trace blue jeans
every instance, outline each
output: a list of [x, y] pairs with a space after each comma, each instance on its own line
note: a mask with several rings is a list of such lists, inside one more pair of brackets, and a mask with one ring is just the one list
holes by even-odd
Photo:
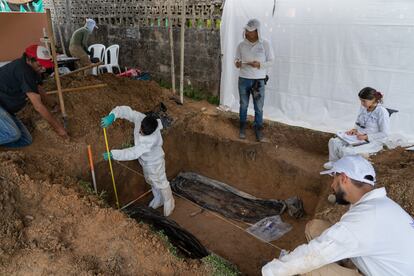
[[12, 148], [17, 148], [27, 146], [32, 143], [32, 138], [29, 132], [22, 122], [14, 115], [12, 115], [0, 106], [0, 146]]
[[[240, 107], [239, 114], [241, 123], [245, 123], [247, 120], [247, 113], [249, 102], [250, 94], [250, 90], [255, 80], [253, 79], [248, 79], [239, 77], [238, 83], [240, 102]], [[252, 95], [255, 113], [255, 117], [254, 126], [257, 128], [261, 128], [263, 124], [263, 109], [265, 94], [265, 87], [264, 80], [257, 80], [260, 84], [259, 93], [260, 91], [260, 99], [255, 100]]]

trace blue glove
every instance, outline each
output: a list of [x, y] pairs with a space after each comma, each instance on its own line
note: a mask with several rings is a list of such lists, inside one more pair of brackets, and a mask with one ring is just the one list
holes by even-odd
[[109, 158], [108, 157], [108, 152], [105, 152], [102, 154], [105, 161], [106, 160], [107, 161], [110, 157], [110, 159], [113, 159], [112, 153], [110, 151], [109, 154]]
[[102, 128], [106, 128], [110, 126], [114, 121], [115, 119], [115, 115], [111, 113], [107, 116], [102, 118], [101, 121], [101, 126]]

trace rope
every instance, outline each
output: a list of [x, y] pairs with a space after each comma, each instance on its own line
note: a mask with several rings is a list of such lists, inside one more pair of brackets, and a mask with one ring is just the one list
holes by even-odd
[[122, 210], [127, 207], [134, 203], [140, 199], [144, 197], [149, 194], [152, 190], [150, 189], [134, 200], [123, 206], [121, 209]]
[[[184, 197], [172, 191], [173, 194], [178, 197], [186, 201], [195, 206], [200, 208], [218, 218], [231, 225], [232, 225], [242, 231], [254, 237], [263, 242], [276, 249], [282, 251], [283, 249], [254, 235], [238, 225], [231, 221], [214, 212], [203, 207]], [[137, 201], [147, 195], [152, 190], [149, 190], [139, 197], [121, 208], [122, 209], [123, 209]], [[115, 161], [115, 162], [134, 173], [143, 176], [141, 173], [125, 165], [120, 163], [119, 161]]]
[[227, 219], [216, 213], [204, 208], [205, 207], [200, 206], [188, 199], [174, 192], [173, 191], [174, 195], [175, 195], [187, 201], [195, 206], [200, 208], [208, 212], [218, 218], [232, 225], [242, 231], [252, 236], [269, 245], [281, 251], [283, 249], [277, 246], [258, 237], [247, 231], [243, 228], [231, 221]]
[[114, 160], [115, 162], [116, 163], [125, 168], [143, 177], [145, 176], [139, 172], [135, 170], [130, 168], [127, 166], [116, 160]]

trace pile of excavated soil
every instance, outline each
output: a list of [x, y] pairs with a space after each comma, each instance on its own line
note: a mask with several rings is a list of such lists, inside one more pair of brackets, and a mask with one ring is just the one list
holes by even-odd
[[0, 157], [1, 166], [0, 171], [1, 192], [0, 197], [1, 218], [0, 245], [0, 275], [7, 275], [133, 275], [152, 275], [156, 274], [169, 275], [177, 274], [182, 275], [200, 275], [208, 273], [200, 261], [179, 259], [170, 254], [164, 241], [150, 229], [148, 225], [138, 223], [114, 209], [106, 207], [93, 196], [83, 196], [76, 190], [65, 186], [76, 185], [76, 182], [66, 184], [44, 180], [34, 180], [20, 168], [27, 162], [24, 153], [1, 152]]
[[405, 149], [399, 148], [391, 151], [385, 151], [373, 158], [373, 162], [377, 172], [378, 186], [382, 187], [382, 186], [386, 187], [389, 197], [390, 197], [397, 202], [408, 212], [414, 217], [414, 151], [406, 151]]
[[[220, 112], [206, 102], [195, 102], [187, 99], [184, 106], [177, 105], [170, 91], [160, 88], [155, 82], [129, 80], [106, 74], [98, 77], [73, 77], [63, 78], [63, 88], [105, 83], [108, 87], [80, 92], [69, 92], [64, 94], [66, 109], [69, 118], [68, 130], [71, 140], [63, 141], [29, 104], [19, 115], [30, 130], [35, 141], [32, 146], [16, 151], [6, 151], [0, 148], [0, 180], [2, 189], [0, 193], [1, 223], [0, 230], [0, 275], [16, 274], [145, 275], [205, 275], [211, 272], [198, 260], [178, 259], [170, 254], [165, 243], [147, 225], [137, 223], [99, 199], [86, 193], [79, 185], [79, 181], [90, 178], [86, 151], [87, 145], [92, 145], [94, 159], [98, 169], [105, 167], [101, 155], [105, 148], [100, 119], [118, 105], [127, 105], [141, 112], [149, 111], [162, 102], [167, 106], [169, 115], [174, 119], [173, 125], [164, 134], [167, 168], [167, 175], [171, 178], [183, 169], [201, 170], [208, 176], [230, 184], [237, 183], [239, 189], [259, 197], [273, 198], [277, 195], [285, 198], [301, 192], [310, 214], [306, 219], [311, 219], [316, 207], [316, 216], [335, 221], [344, 209], [327, 204], [326, 196], [329, 192], [328, 177], [325, 186], [319, 179], [319, 172], [327, 154], [327, 142], [330, 135], [276, 123], [267, 123], [264, 131], [267, 141], [263, 143], [254, 142], [253, 130], [248, 130], [248, 140], [238, 140], [237, 116]], [[378, 173], [379, 184], [387, 187], [390, 196], [412, 214], [414, 198], [413, 153], [394, 149], [380, 154], [372, 158]], [[107, 130], [110, 148], [121, 148], [130, 145], [132, 141], [133, 125], [125, 120], [118, 120]], [[255, 258], [245, 252], [240, 252], [239, 260], [246, 267], [256, 265], [254, 269], [242, 269], [249, 274], [258, 274], [259, 262], [268, 261], [274, 251], [268, 250], [268, 255], [261, 257], [262, 251], [254, 251]], [[298, 222], [301, 226], [287, 235], [281, 246], [289, 250], [305, 239], [300, 238], [304, 222]], [[136, 189], [132, 179], [124, 179], [117, 175], [117, 185], [124, 188], [125, 198], [131, 194], [144, 192], [145, 185]], [[201, 235], [205, 232], [220, 233], [221, 226], [210, 221], [201, 221], [202, 216], [194, 216], [200, 218], [199, 225], [206, 225], [207, 229], [192, 229], [193, 233]], [[174, 219], [190, 223], [189, 227], [196, 226], [182, 210], [176, 213]], [[211, 240], [213, 236], [200, 239], [209, 246], [227, 242]], [[289, 184], [281, 180], [291, 180], [296, 186], [289, 192]], [[273, 181], [270, 176], [276, 172], [285, 173]], [[46, 90], [55, 90], [53, 83], [46, 83]], [[233, 241], [240, 234], [236, 231], [232, 236]], [[235, 248], [229, 242], [224, 248]], [[233, 155], [236, 162], [229, 163]], [[136, 180], [143, 185], [143, 179]], [[219, 254], [226, 255], [225, 249]], [[250, 263], [254, 258], [256, 263]]]
[[[0, 243], [0, 275], [22, 274], [41, 275], [47, 274], [70, 275], [206, 275], [210, 272], [200, 260], [179, 259], [170, 253], [164, 240], [145, 224], [139, 224], [122, 213], [108, 206], [96, 197], [88, 195], [77, 183], [88, 170], [86, 150], [87, 143], [93, 146], [95, 162], [102, 160], [100, 155], [104, 150], [103, 132], [100, 126], [100, 118], [108, 113], [117, 105], [128, 105], [140, 111], [149, 111], [161, 101], [168, 101], [169, 92], [160, 88], [156, 83], [123, 80], [108, 75], [98, 78], [72, 78], [62, 87], [73, 87], [104, 82], [109, 86], [104, 89], [69, 93], [65, 94], [66, 109], [69, 116], [68, 132], [71, 137], [69, 141], [63, 141], [29, 104], [19, 115], [30, 129], [34, 139], [33, 145], [18, 151], [0, 150], [0, 180], [2, 189], [0, 195], [1, 220]], [[114, 124], [116, 131], [108, 130], [109, 141], [119, 145], [130, 141], [132, 137], [132, 125], [121, 121]], [[46, 90], [54, 90], [53, 85], [46, 83]]]

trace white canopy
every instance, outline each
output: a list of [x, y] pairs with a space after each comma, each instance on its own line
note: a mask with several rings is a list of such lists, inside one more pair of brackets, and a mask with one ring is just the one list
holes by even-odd
[[[270, 80], [266, 88], [264, 115], [268, 119], [312, 129], [330, 132], [352, 128], [354, 124], [360, 104], [357, 96], [360, 89], [367, 86], [373, 87], [384, 94], [384, 107], [400, 110], [391, 116], [392, 132], [400, 134], [414, 142], [414, 0], [277, 0], [226, 0], [223, 13], [221, 31], [222, 67], [220, 104], [231, 106], [232, 110], [238, 112], [239, 100], [237, 84], [238, 72], [234, 65], [235, 48], [242, 39], [243, 27], [250, 18], [258, 18], [261, 22], [262, 36], [272, 43], [276, 59], [269, 73]], [[251, 107], [249, 112], [253, 114]]]

